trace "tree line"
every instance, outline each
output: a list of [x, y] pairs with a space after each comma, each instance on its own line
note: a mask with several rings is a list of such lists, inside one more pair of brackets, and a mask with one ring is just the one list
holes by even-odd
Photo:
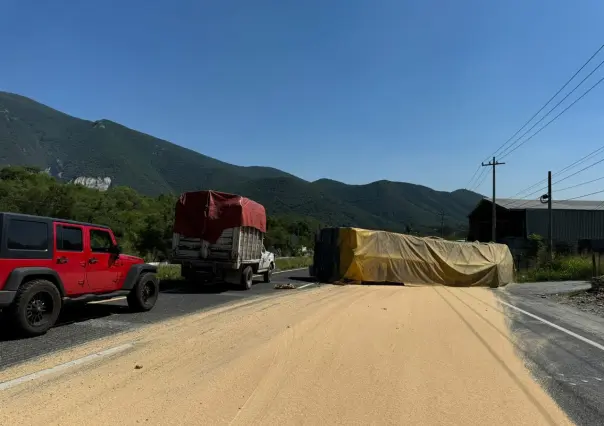
[[[142, 256], [148, 261], [161, 261], [167, 258], [171, 245], [174, 208], [178, 196], [174, 194], [165, 194], [154, 197], [142, 195], [128, 187], [117, 186], [103, 192], [78, 185], [64, 183], [34, 167], [17, 167], [13, 166], [0, 169], [0, 211], [20, 213], [59, 218], [105, 225], [111, 227], [125, 252]], [[269, 250], [275, 251], [282, 256], [300, 254], [304, 247], [311, 248], [314, 240], [314, 234], [322, 225], [312, 218], [289, 215], [268, 216], [265, 244]]]

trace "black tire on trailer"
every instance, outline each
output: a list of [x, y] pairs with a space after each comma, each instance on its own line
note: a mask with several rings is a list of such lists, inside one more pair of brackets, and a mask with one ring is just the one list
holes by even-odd
[[265, 283], [270, 283], [273, 272], [275, 268], [275, 266], [273, 262], [271, 262], [269, 266], [269, 268], [265, 273], [264, 271], [263, 278]]
[[27, 336], [37, 336], [46, 333], [56, 322], [60, 313], [62, 302], [61, 295], [57, 287], [50, 281], [43, 279], [35, 279], [21, 285], [18, 290], [14, 301], [9, 310], [8, 316], [12, 321], [18, 333]]
[[244, 290], [249, 290], [252, 288], [253, 282], [253, 270], [251, 266], [247, 266], [243, 268], [241, 278], [241, 284]]
[[159, 293], [159, 281], [155, 273], [148, 272], [141, 274], [135, 285], [128, 295], [127, 300], [130, 310], [137, 312], [143, 312], [151, 310], [155, 306]]

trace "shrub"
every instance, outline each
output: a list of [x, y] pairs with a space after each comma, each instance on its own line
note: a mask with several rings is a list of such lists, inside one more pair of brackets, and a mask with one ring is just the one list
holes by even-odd
[[180, 265], [159, 265], [158, 268], [158, 273], [157, 275], [160, 280], [182, 280], [181, 273], [181, 269]]
[[301, 268], [310, 266], [314, 258], [306, 256], [302, 256], [300, 257], [295, 257], [276, 259], [275, 263], [278, 270], [284, 270]]
[[517, 280], [521, 282], [552, 281], [577, 280], [588, 280], [592, 278], [592, 264], [591, 257], [587, 256], [569, 256], [565, 257], [556, 257], [550, 265], [542, 263], [541, 266], [535, 268], [518, 275]]

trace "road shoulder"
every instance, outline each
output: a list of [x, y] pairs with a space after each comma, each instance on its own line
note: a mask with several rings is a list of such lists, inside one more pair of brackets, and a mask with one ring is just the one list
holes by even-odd
[[[604, 407], [599, 403], [604, 392], [604, 364], [600, 361], [604, 355], [603, 351], [549, 325], [509, 307], [502, 305], [508, 319], [508, 325], [515, 337], [517, 351], [537, 381], [542, 384], [558, 405], [562, 407], [576, 424], [598, 424], [604, 415]], [[514, 288], [496, 291], [501, 300], [592, 341], [600, 345], [604, 345], [604, 318], [577, 309], [571, 306], [562, 304], [550, 299], [555, 291], [569, 292], [586, 290], [586, 283], [566, 283], [550, 287], [538, 284], [523, 288], [526, 284], [519, 284]]]

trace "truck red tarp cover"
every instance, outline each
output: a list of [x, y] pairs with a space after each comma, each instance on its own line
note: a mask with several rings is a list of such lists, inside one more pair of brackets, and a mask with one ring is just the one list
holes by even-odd
[[175, 213], [174, 232], [190, 238], [200, 238], [212, 244], [218, 240], [223, 231], [228, 228], [243, 226], [254, 227], [262, 232], [266, 232], [266, 212], [264, 206], [252, 200], [238, 195], [214, 191], [204, 191], [187, 192], [182, 194], [176, 204]]

